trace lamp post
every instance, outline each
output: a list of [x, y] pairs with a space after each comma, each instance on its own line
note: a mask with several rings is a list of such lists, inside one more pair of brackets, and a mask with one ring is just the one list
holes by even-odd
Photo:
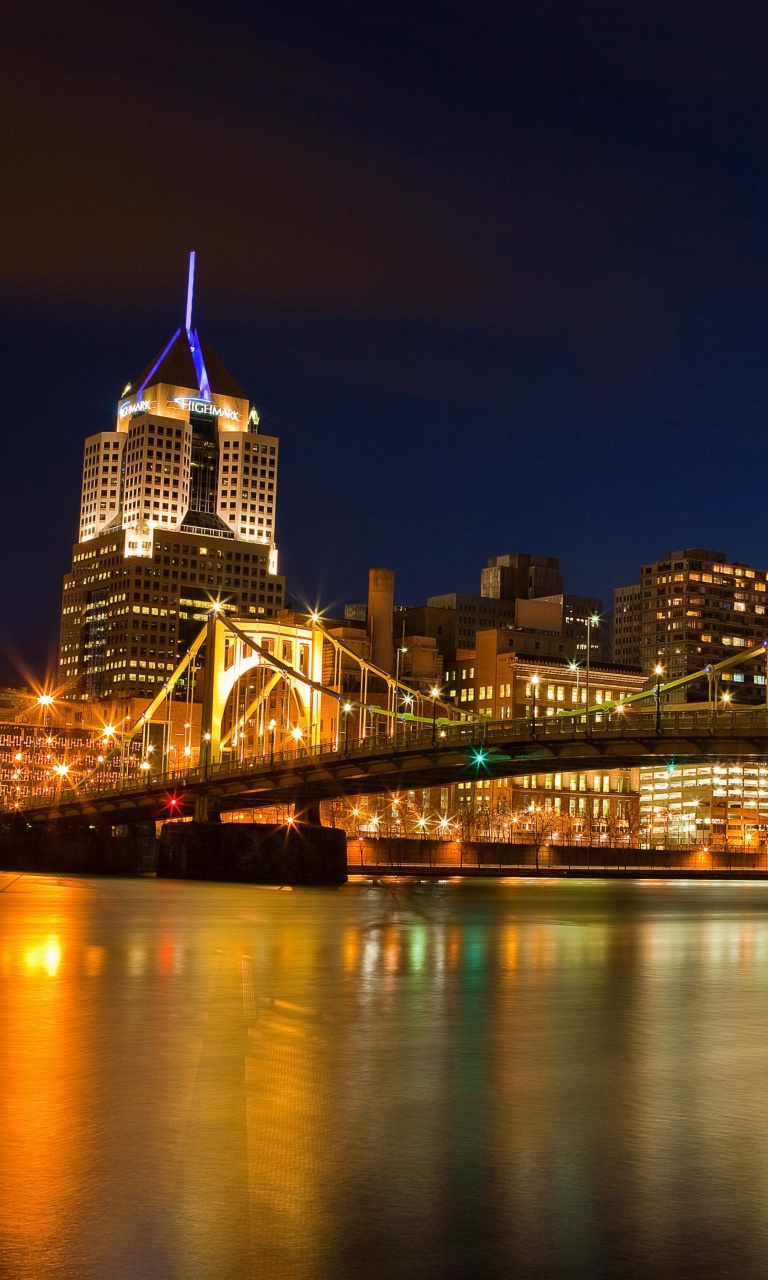
[[[409, 694], [405, 694], [403, 697], [403, 716], [405, 716], [412, 707], [414, 700], [413, 696]], [[407, 740], [407, 733], [404, 732], [404, 736]], [[404, 731], [405, 729], [405, 718], [404, 720]]]
[[274, 765], [275, 747], [275, 742], [276, 720], [271, 718], [268, 727], [270, 734], [270, 765]]
[[395, 750], [397, 747], [398, 723], [397, 714], [397, 704], [398, 696], [401, 656], [409, 651], [406, 646], [402, 645], [397, 647], [396, 656], [396, 671], [394, 695], [394, 742]]
[[586, 689], [586, 722], [587, 732], [589, 728], [590, 688], [590, 670], [591, 648], [591, 631], [593, 626], [597, 626], [600, 621], [600, 614], [589, 614], [587, 621], [587, 636], [586, 659], [585, 685]]
[[346, 702], [343, 707], [343, 711], [345, 715], [344, 730], [344, 751], [346, 755], [348, 752], [348, 739], [349, 717], [352, 707], [350, 703]]
[[436, 731], [436, 711], [437, 701], [440, 691], [437, 686], [433, 686], [430, 692], [433, 700], [432, 731], [432, 745], [436, 747], [436, 740], [437, 736]]
[[536, 722], [537, 708], [536, 704], [537, 694], [537, 690], [539, 683], [539, 675], [535, 673], [531, 676], [532, 704], [532, 736], [536, 736]]
[[576, 706], [578, 711], [579, 705], [579, 688], [580, 666], [576, 659], [568, 662], [569, 671], [575, 672], [576, 678], [576, 686], [575, 690], [576, 696]]
[[661, 678], [664, 669], [658, 662], [655, 667], [656, 683], [655, 689], [656, 697], [656, 733], [660, 732], [661, 728]]

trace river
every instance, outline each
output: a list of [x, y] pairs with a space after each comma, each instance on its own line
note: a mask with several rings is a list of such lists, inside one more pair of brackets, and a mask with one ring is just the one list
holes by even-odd
[[523, 880], [354, 881], [336, 890], [277, 890], [253, 886], [26, 875], [0, 874], [0, 1276], [33, 1280], [155, 1280], [327, 1280], [388, 1277], [754, 1277], [768, 1275], [768, 885], [747, 882], [691, 883]]

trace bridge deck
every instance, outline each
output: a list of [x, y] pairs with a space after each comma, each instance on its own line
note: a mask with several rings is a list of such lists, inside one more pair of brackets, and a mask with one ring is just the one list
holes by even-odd
[[768, 708], [723, 713], [698, 710], [663, 711], [658, 731], [655, 712], [630, 711], [591, 715], [589, 724], [553, 715], [534, 724], [529, 720], [486, 721], [481, 724], [445, 726], [434, 740], [430, 730], [340, 745], [328, 744], [309, 751], [301, 746], [269, 756], [236, 760], [224, 759], [209, 765], [151, 775], [144, 785], [131, 780], [116, 788], [104, 788], [96, 774], [73, 790], [63, 789], [57, 796], [32, 797], [23, 807], [28, 821], [84, 817], [106, 823], [170, 815], [169, 796], [175, 799], [174, 809], [185, 813], [198, 796], [208, 796], [220, 809], [293, 803], [300, 797], [305, 803], [345, 795], [368, 794], [442, 785], [464, 780], [507, 777], [530, 773], [628, 767], [657, 762], [684, 764], [718, 760], [765, 760], [768, 743]]

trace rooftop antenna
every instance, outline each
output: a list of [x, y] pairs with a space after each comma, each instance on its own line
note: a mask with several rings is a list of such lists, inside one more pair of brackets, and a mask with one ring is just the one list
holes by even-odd
[[191, 251], [189, 257], [188, 279], [186, 309], [186, 317], [185, 326], [188, 333], [191, 331], [194, 285], [195, 260], [196, 256], [195, 251]]

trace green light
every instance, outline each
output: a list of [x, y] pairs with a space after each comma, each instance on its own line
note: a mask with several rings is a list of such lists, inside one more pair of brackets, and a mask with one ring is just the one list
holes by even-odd
[[473, 748], [472, 753], [473, 762], [477, 768], [486, 765], [487, 757], [488, 759], [487, 753], [483, 748]]

